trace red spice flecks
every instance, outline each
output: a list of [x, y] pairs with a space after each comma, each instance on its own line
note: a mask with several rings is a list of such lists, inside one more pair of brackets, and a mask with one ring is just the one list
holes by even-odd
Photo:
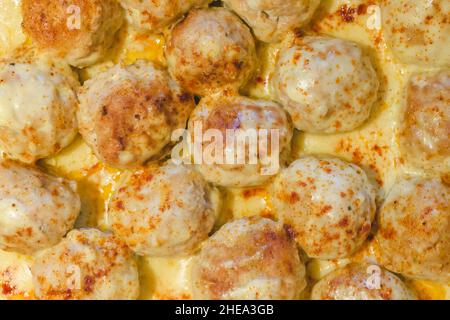
[[8, 295], [12, 294], [15, 290], [16, 289], [15, 287], [10, 285], [8, 282], [4, 282], [3, 284], [2, 282], [2, 291], [3, 295]]
[[355, 16], [356, 10], [356, 9], [346, 4], [342, 6], [341, 5], [339, 12], [341, 17], [344, 22], [353, 22], [355, 19], [354, 14]]

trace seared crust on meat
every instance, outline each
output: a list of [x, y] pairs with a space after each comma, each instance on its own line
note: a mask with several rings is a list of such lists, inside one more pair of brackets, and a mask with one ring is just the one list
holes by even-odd
[[122, 168], [138, 166], [149, 160], [157, 160], [163, 156], [170, 145], [172, 132], [177, 129], [184, 128], [191, 111], [195, 106], [193, 97], [189, 94], [183, 92], [175, 82], [171, 80], [166, 72], [155, 68], [150, 62], [139, 61], [134, 65], [125, 67], [118, 65], [86, 82], [80, 92], [80, 108], [78, 114], [80, 132], [85, 140], [93, 149], [100, 159], [112, 166]]
[[69, 1], [41, 0], [22, 0], [23, 20], [23, 29], [40, 49], [53, 52], [63, 57], [71, 64], [78, 67], [83, 67], [94, 64], [101, 59], [113, 42], [115, 34], [123, 24], [123, 11], [119, 4], [116, 0], [73, 0]]
[[173, 29], [167, 44], [166, 53], [170, 73], [182, 86], [190, 92], [202, 96], [223, 90], [236, 90], [248, 81], [256, 67], [256, 53], [254, 39], [248, 27], [234, 14], [224, 8], [209, 8], [211, 9], [195, 10], [191, 11], [188, 16]]
[[282, 224], [258, 217], [236, 220], [225, 225], [206, 242], [195, 262], [193, 269], [194, 298], [199, 299], [295, 299], [306, 285], [304, 264], [299, 257], [295, 243]]

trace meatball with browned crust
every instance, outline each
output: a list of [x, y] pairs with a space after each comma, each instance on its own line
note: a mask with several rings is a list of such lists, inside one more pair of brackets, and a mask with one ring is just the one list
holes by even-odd
[[189, 132], [193, 138], [198, 140], [197, 131], [202, 130], [204, 137], [211, 133], [217, 133], [214, 138], [220, 157], [216, 157], [216, 152], [207, 152], [210, 147], [211, 141], [205, 138], [201, 144], [194, 144], [194, 157], [197, 152], [202, 156], [201, 163], [196, 162], [198, 169], [207, 180], [217, 185], [228, 187], [246, 187], [262, 185], [275, 176], [279, 171], [283, 161], [282, 157], [285, 151], [290, 149], [290, 144], [293, 134], [293, 128], [289, 118], [281, 106], [274, 102], [265, 100], [257, 100], [239, 96], [210, 96], [202, 99], [189, 120]]
[[137, 167], [150, 160], [158, 160], [168, 152], [171, 145], [172, 135], [174, 130], [186, 127], [186, 122], [195, 105], [193, 97], [182, 90], [169, 76], [165, 71], [157, 69], [154, 65], [148, 62], [139, 61], [135, 64], [130, 66], [118, 65], [84, 83], [79, 96], [80, 100], [80, 106], [78, 114], [79, 130], [84, 139], [91, 147], [99, 159], [114, 167], [122, 168]]
[[237, 90], [250, 79], [256, 65], [256, 55], [254, 39], [248, 27], [234, 14], [224, 8], [210, 8], [212, 9], [195, 10], [191, 11], [188, 16], [173, 29], [167, 43], [166, 54], [170, 73], [189, 92], [202, 96], [223, 90]]
[[103, 58], [114, 41], [116, 33], [123, 24], [123, 11], [117, 0], [77, 0], [65, 1], [43, 0], [22, 0], [23, 28], [25, 32], [39, 49], [56, 54], [64, 59], [70, 64], [77, 67], [84, 67], [95, 64]]
[[292, 299], [297, 298], [306, 285], [305, 272], [305, 267], [299, 256], [295, 243], [282, 224], [264, 218], [254, 217], [234, 221], [226, 224], [206, 242], [200, 253], [195, 260], [192, 273], [194, 288], [194, 299], [212, 299], [217, 300], [226, 299], [237, 300]]

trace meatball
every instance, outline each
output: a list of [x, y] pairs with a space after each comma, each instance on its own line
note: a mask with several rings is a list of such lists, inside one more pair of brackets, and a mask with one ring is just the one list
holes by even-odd
[[386, 268], [412, 278], [430, 280], [445, 283], [450, 283], [450, 188], [436, 179], [428, 179], [416, 177], [409, 177], [401, 180], [391, 189], [380, 212], [377, 237], [381, 252], [381, 261]]
[[426, 66], [450, 66], [450, 56], [447, 51], [450, 45], [450, 22], [448, 18], [450, 14], [450, 2], [447, 0], [418, 0], [414, 1], [406, 0], [383, 0], [381, 4], [382, 6], [382, 17], [385, 36], [389, 45], [397, 57], [402, 63]]
[[403, 150], [413, 162], [418, 164], [423, 167], [430, 166], [434, 168], [442, 167], [444, 171], [450, 172], [450, 71], [434, 74], [419, 74], [414, 76], [411, 80], [408, 87], [408, 94], [406, 110], [403, 123], [403, 128], [401, 136], [401, 146]]
[[185, 20], [180, 23], [173, 29], [167, 44], [166, 55], [170, 73], [185, 88], [190, 92], [202, 96], [218, 91], [225, 90], [236, 90], [250, 79], [256, 65], [256, 53], [254, 40], [248, 27], [234, 14], [223, 8], [212, 8], [191, 11]]
[[64, 58], [70, 64], [77, 67], [85, 67], [94, 64], [103, 58], [114, 41], [116, 33], [123, 24], [123, 11], [117, 0], [77, 0], [65, 1], [43, 0], [22, 0], [23, 24], [24, 31], [38, 48], [44, 51], [52, 53]]
[[36, 297], [43, 300], [126, 300], [137, 299], [139, 292], [139, 278], [137, 265], [131, 252], [113, 236], [94, 229], [72, 230], [64, 240], [57, 245], [38, 254], [31, 268]]
[[93, 150], [99, 159], [114, 167], [125, 168], [138, 166], [149, 160], [157, 160], [166, 154], [170, 150], [172, 132], [179, 128], [185, 128], [190, 112], [196, 107], [192, 96], [182, 91], [166, 72], [155, 68], [150, 62], [138, 61], [135, 65], [125, 66], [118, 65], [85, 82], [80, 92], [80, 106], [78, 114], [79, 130], [84, 139]]
[[0, 64], [0, 148], [10, 158], [27, 163], [32, 163], [39, 159], [54, 155], [73, 141], [77, 132], [76, 116], [77, 100], [75, 91], [77, 84], [72, 73], [64, 68], [50, 66], [44, 63], [21, 63], [5, 62]]
[[417, 299], [415, 295], [399, 277], [377, 266], [352, 264], [342, 269], [339, 269], [331, 273], [321, 280], [312, 288], [311, 300], [413, 300]]
[[279, 41], [291, 30], [302, 26], [309, 21], [320, 3], [320, 0], [224, 0], [224, 4], [239, 15], [253, 30], [256, 37], [260, 40], [266, 42], [275, 42]]
[[194, 262], [192, 273], [195, 299], [212, 299], [216, 300], [225, 299], [239, 300], [292, 299], [296, 298], [306, 286], [305, 267], [298, 254], [295, 243], [282, 224], [264, 218], [254, 217], [234, 221], [225, 225], [206, 242], [200, 253]]
[[365, 172], [357, 166], [334, 158], [328, 158], [304, 157], [292, 163], [290, 167], [283, 170], [275, 180], [272, 187], [273, 201], [278, 213], [280, 220], [290, 227], [296, 238], [297, 242], [310, 257], [321, 259], [336, 259], [346, 257], [350, 255], [363, 244], [369, 234], [376, 210], [375, 197], [375, 191], [369, 182]]
[[[217, 185], [228, 187], [247, 187], [261, 185], [278, 173], [280, 164], [280, 154], [289, 149], [293, 133], [293, 128], [287, 115], [279, 105], [270, 101], [258, 100], [237, 96], [210, 96], [202, 99], [189, 120], [189, 130], [194, 142], [197, 138], [198, 127], [203, 130], [203, 144], [193, 144], [196, 152], [199, 145], [203, 148], [202, 163], [197, 165], [198, 169], [207, 180]], [[213, 143], [218, 149], [219, 157], [212, 157], [212, 161], [208, 160], [209, 155], [207, 151], [211, 143], [207, 138], [208, 133], [215, 133], [220, 134]], [[262, 130], [266, 130], [267, 135], [264, 135]], [[235, 143], [230, 147], [230, 141]]]
[[163, 166], [153, 166], [129, 175], [120, 184], [116, 193], [111, 200], [108, 211], [112, 229], [116, 235], [125, 241], [131, 249], [140, 255], [153, 256], [162, 256], [185, 255], [192, 253], [208, 235], [214, 225], [218, 209], [218, 201], [217, 192], [210, 187], [198, 172], [187, 166], [168, 163]]
[[0, 163], [0, 249], [28, 254], [57, 244], [70, 229], [72, 229], [80, 209], [80, 199], [74, 190], [74, 186], [68, 181], [45, 174], [34, 168], [21, 165], [9, 161]]
[[145, 29], [155, 31], [161, 31], [162, 28], [166, 27], [181, 17], [193, 7], [199, 7], [207, 5], [212, 0], [162, 0], [154, 1], [148, 0], [144, 1], [140, 0], [119, 0], [127, 13], [128, 20], [136, 27], [140, 29]]
[[273, 88], [278, 100], [290, 114], [297, 129], [312, 133], [335, 133], [353, 130], [362, 125], [370, 116], [372, 107], [377, 100], [379, 84], [378, 78], [370, 60], [355, 43], [345, 40], [322, 37], [306, 37], [297, 41], [295, 45], [282, 51], [278, 60], [273, 80]]

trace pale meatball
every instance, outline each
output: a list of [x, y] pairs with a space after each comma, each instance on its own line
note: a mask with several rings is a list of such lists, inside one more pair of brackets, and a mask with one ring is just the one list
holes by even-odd
[[420, 74], [413, 77], [409, 83], [407, 95], [407, 104], [403, 124], [403, 128], [401, 136], [401, 146], [403, 150], [413, 162], [418, 164], [423, 167], [431, 167], [435, 169], [441, 169], [446, 172], [450, 172], [450, 71], [434, 74]]
[[93, 150], [99, 159], [114, 167], [125, 168], [138, 166], [149, 160], [157, 160], [166, 154], [171, 145], [172, 132], [177, 129], [186, 127], [186, 123], [190, 113], [196, 107], [193, 97], [183, 91], [169, 76], [167, 72], [157, 69], [150, 62], [138, 61], [135, 65], [125, 66], [117, 65], [110, 69], [85, 82], [80, 92], [80, 106], [78, 114], [79, 130], [84, 139]]
[[200, 7], [205, 6], [212, 0], [134, 0], [119, 0], [126, 11], [128, 20], [136, 27], [140, 29], [145, 29], [155, 31], [161, 31], [161, 29], [168, 26], [181, 17], [191, 9], [195, 7]]
[[72, 229], [80, 209], [80, 200], [74, 189], [74, 185], [67, 181], [45, 174], [34, 168], [20, 165], [12, 162], [1, 162], [0, 168], [0, 249], [27, 254], [49, 247], [58, 243], [68, 231]]
[[62, 68], [50, 66], [44, 63], [11, 63], [0, 63], [0, 149], [10, 158], [27, 163], [32, 163], [39, 159], [54, 155], [73, 141], [77, 132], [76, 116], [77, 100], [75, 92], [77, 83], [72, 73]]
[[[244, 97], [234, 96], [213, 96], [202, 99], [189, 120], [189, 131], [194, 142], [194, 157], [198, 169], [207, 180], [217, 185], [228, 187], [247, 187], [260, 185], [266, 182], [279, 172], [282, 161], [282, 153], [290, 148], [290, 144], [293, 134], [293, 128], [287, 115], [279, 105], [273, 102], [264, 100], [256, 100]], [[195, 144], [202, 137], [203, 143]], [[198, 159], [197, 154], [201, 154], [202, 158]], [[210, 152], [212, 145], [215, 151]], [[198, 133], [204, 134], [198, 138]], [[212, 144], [210, 134], [214, 139]]]
[[32, 39], [33, 43], [41, 50], [55, 54], [63, 58], [70, 64], [77, 67], [84, 67], [94, 64], [103, 58], [109, 48], [113, 43], [116, 33], [123, 24], [123, 11], [117, 0], [76, 0], [66, 1], [44, 0], [22, 0], [23, 24], [24, 32]]
[[202, 96], [223, 90], [236, 90], [248, 81], [256, 67], [256, 53], [254, 39], [248, 27], [234, 14], [223, 8], [213, 8], [209, 9], [191, 11], [185, 20], [180, 23], [173, 29], [167, 44], [166, 55], [170, 73], [185, 88], [190, 92]]
[[418, 178], [406, 178], [401, 180], [391, 189], [381, 210], [379, 218], [379, 230], [377, 236], [381, 251], [381, 261], [385, 267], [395, 272], [417, 279], [424, 279], [446, 283], [450, 283], [450, 188], [436, 179], [426, 179]]
[[363, 265], [353, 264], [341, 269], [339, 269], [331, 273], [321, 280], [312, 288], [311, 300], [417, 300], [415, 295], [400, 278], [376, 265]]
[[370, 232], [376, 209], [375, 198], [375, 191], [363, 170], [356, 165], [350, 164], [335, 158], [328, 158], [304, 157], [292, 163], [290, 167], [283, 170], [275, 180], [272, 187], [273, 200], [281, 221], [290, 227], [295, 236], [297, 242], [307, 254], [310, 257], [321, 259], [335, 259], [347, 257], [357, 250], [366, 239]]
[[276, 42], [282, 39], [289, 31], [302, 26], [309, 21], [320, 3], [320, 0], [224, 0], [224, 4], [239, 15], [253, 30], [256, 37], [260, 40], [266, 42]]
[[164, 256], [187, 255], [196, 250], [201, 242], [207, 238], [214, 225], [218, 209], [218, 200], [217, 192], [211, 188], [198, 172], [187, 166], [168, 164], [160, 167], [156, 165], [129, 175], [121, 182], [116, 193], [110, 201], [108, 212], [112, 230], [138, 254], [148, 256]]
[[307, 37], [297, 40], [297, 44], [282, 51], [278, 60], [273, 81], [273, 88], [278, 100], [290, 114], [297, 129], [312, 133], [336, 133], [354, 130], [363, 124], [370, 116], [372, 107], [377, 100], [379, 84], [378, 78], [369, 58], [362, 51], [358, 45], [350, 41], [323, 37]]
[[113, 236], [95, 229], [72, 230], [64, 240], [57, 245], [38, 254], [31, 268], [36, 298], [44, 300], [125, 300], [137, 299], [139, 292], [139, 276], [136, 262], [130, 250]]
[[450, 22], [449, 18], [450, 14], [450, 2], [447, 0], [418, 0], [414, 1], [406, 0], [382, 0], [382, 11], [383, 29], [389, 45], [401, 63], [429, 66], [450, 66], [450, 56], [447, 51], [450, 45]]
[[306, 285], [305, 272], [305, 267], [299, 256], [295, 243], [282, 224], [264, 218], [254, 217], [234, 221], [226, 224], [206, 242], [199, 255], [195, 259], [192, 273], [195, 299], [234, 300], [264, 300], [269, 299], [284, 300], [297, 298]]

